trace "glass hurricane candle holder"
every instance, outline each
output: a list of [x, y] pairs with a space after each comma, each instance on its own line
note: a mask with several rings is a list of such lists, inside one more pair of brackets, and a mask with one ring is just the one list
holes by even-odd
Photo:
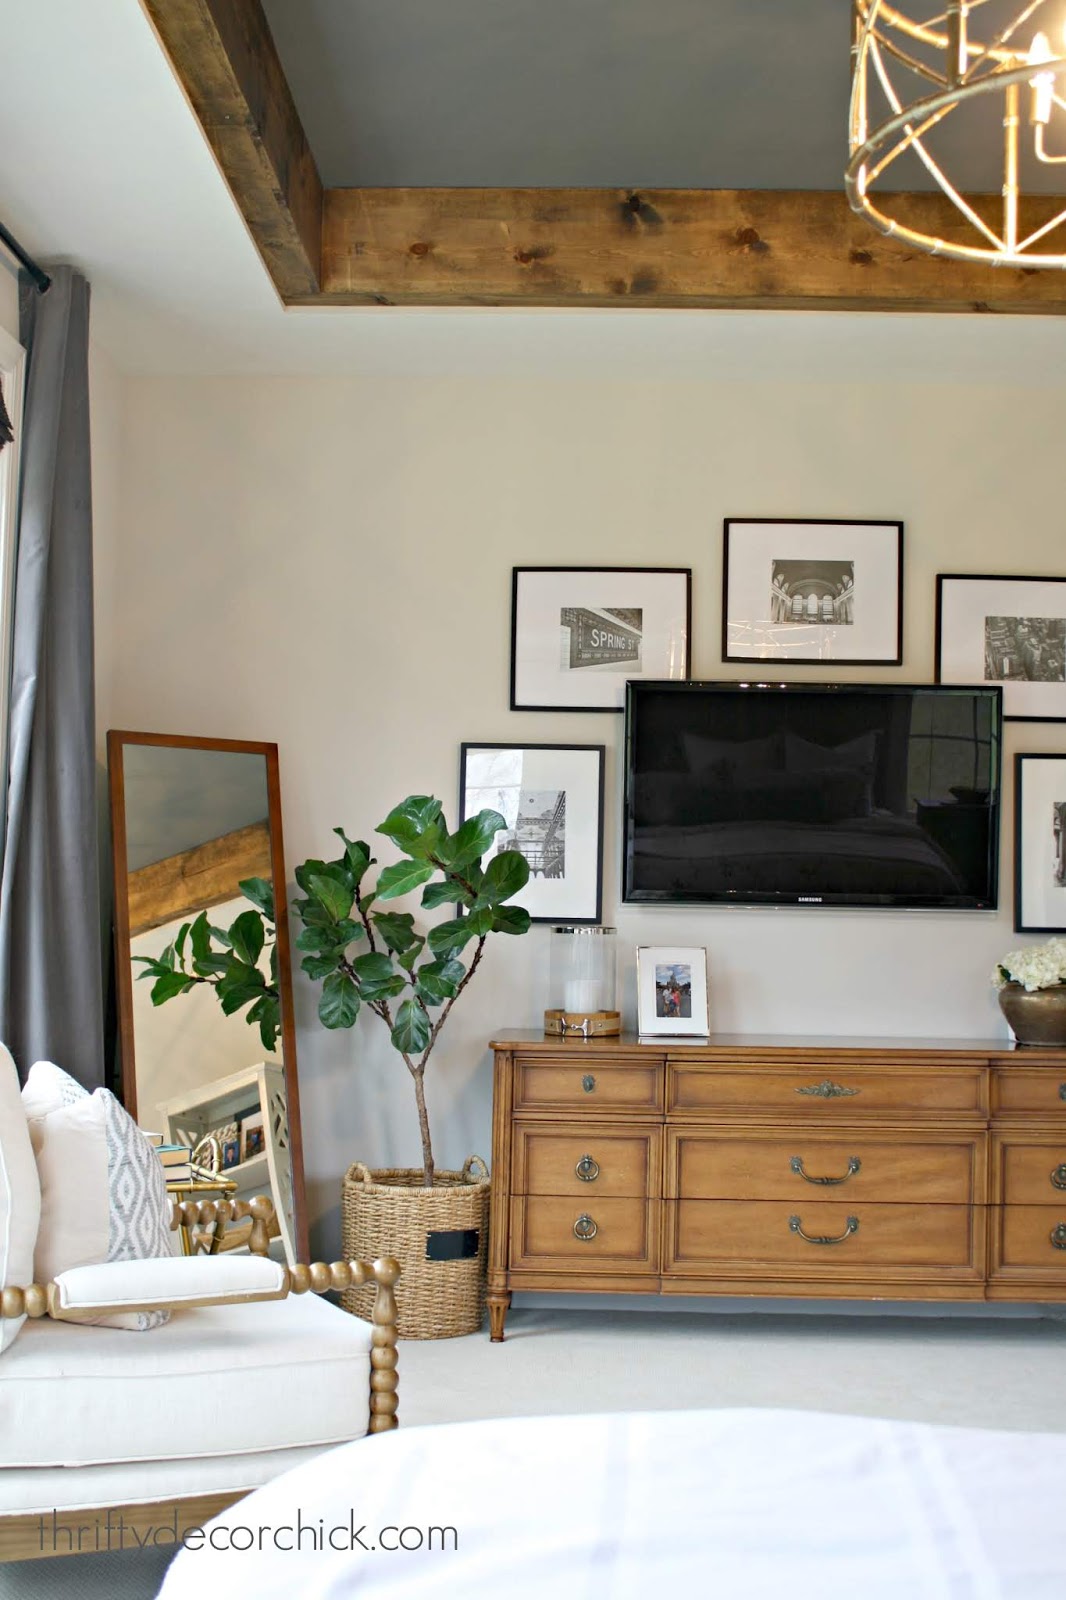
[[593, 926], [558, 926], [552, 928], [549, 969], [549, 1006], [545, 1013], [545, 1032], [552, 1034], [612, 1035], [620, 1033], [620, 1014], [615, 1007], [616, 961], [616, 931], [613, 927]]

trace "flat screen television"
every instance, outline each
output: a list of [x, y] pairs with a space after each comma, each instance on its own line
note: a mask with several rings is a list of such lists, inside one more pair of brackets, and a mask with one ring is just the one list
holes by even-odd
[[994, 910], [997, 904], [1002, 711], [1000, 686], [729, 683], [634, 680], [627, 685], [625, 731], [623, 900], [632, 902]]

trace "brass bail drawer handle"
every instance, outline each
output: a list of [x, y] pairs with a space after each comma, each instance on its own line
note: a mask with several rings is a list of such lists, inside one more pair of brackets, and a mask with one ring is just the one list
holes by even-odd
[[1057, 1189], [1062, 1190], [1066, 1190], [1066, 1162], [1058, 1165], [1050, 1174], [1050, 1182]]
[[861, 1159], [853, 1156], [848, 1159], [846, 1173], [838, 1177], [826, 1176], [813, 1176], [806, 1173], [802, 1156], [793, 1156], [790, 1160], [790, 1170], [809, 1184], [823, 1186], [837, 1186], [846, 1183], [850, 1177], [858, 1174], [861, 1170]]
[[1054, 1227], [1050, 1233], [1050, 1240], [1053, 1247], [1057, 1249], [1066, 1250], [1066, 1222], [1061, 1222]]
[[598, 1225], [588, 1213], [582, 1213], [575, 1221], [573, 1227], [574, 1236], [580, 1240], [588, 1242], [595, 1238], [598, 1232]]
[[[798, 1236], [806, 1242], [816, 1245], [825, 1246], [843, 1243], [848, 1237], [857, 1232], [859, 1225], [859, 1219], [855, 1216], [849, 1216], [846, 1221], [846, 1226], [844, 1232], [837, 1236], [815, 1236], [807, 1234], [803, 1230], [801, 1218], [797, 1215], [790, 1215], [788, 1224], [790, 1231]], [[1064, 1236], [1064, 1248], [1066, 1248], [1066, 1224], [1063, 1228]]]
[[861, 1093], [860, 1089], [843, 1086], [828, 1079], [824, 1079], [821, 1083], [798, 1087], [794, 1090], [797, 1094], [825, 1099], [854, 1096]]
[[588, 1073], [582, 1077], [582, 1088], [586, 1093], [590, 1093], [594, 1092], [596, 1085], [596, 1080], [594, 1074]]
[[584, 1154], [576, 1164], [575, 1171], [577, 1178], [584, 1182], [594, 1182], [600, 1174], [600, 1165], [588, 1154]]

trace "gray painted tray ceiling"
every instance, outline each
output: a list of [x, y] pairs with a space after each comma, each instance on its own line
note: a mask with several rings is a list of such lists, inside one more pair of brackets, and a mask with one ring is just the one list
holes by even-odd
[[[841, 190], [845, 162], [851, 31], [849, 0], [264, 0], [265, 11], [323, 180], [328, 186], [685, 187]], [[998, 127], [959, 111], [938, 134], [961, 188], [997, 192], [1001, 183]], [[894, 187], [927, 188], [930, 182], [913, 157], [899, 161]], [[1056, 189], [1054, 168], [1031, 186]], [[990, 0], [982, 18], [1005, 1]]]

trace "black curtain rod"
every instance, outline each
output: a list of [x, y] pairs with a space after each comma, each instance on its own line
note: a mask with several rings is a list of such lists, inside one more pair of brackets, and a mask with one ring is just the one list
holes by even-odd
[[0, 241], [27, 271], [42, 294], [48, 290], [52, 281], [50, 277], [23, 248], [4, 225], [0, 221]]

